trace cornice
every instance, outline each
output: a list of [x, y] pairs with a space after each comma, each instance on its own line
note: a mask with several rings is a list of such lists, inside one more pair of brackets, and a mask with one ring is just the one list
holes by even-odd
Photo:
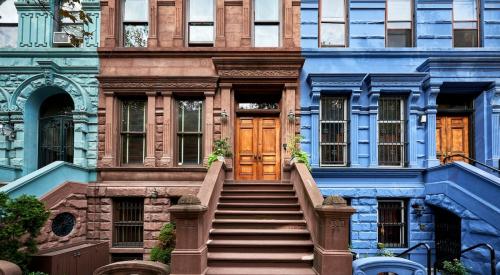
[[194, 91], [199, 91], [214, 90], [217, 86], [218, 77], [147, 77], [139, 76], [135, 77], [125, 76], [97, 76], [100, 83], [100, 87], [105, 90], [135, 90], [168, 89], [174, 89], [177, 91], [183, 91], [187, 90]]
[[449, 69], [456, 70], [458, 67], [462, 70], [472, 69], [491, 70], [500, 70], [500, 52], [499, 50], [495, 56], [481, 57], [464, 57], [460, 58], [452, 57], [430, 57], [423, 63], [418, 67], [417, 66], [417, 71], [422, 72], [429, 72], [436, 69], [440, 70], [444, 70]]
[[385, 178], [413, 178], [418, 177], [423, 175], [425, 169], [407, 168], [313, 168], [312, 173], [313, 176], [319, 178]]
[[250, 57], [265, 58], [273, 57], [294, 58], [301, 58], [301, 52], [300, 48], [224, 48], [204, 47], [188, 48], [190, 47], [170, 48], [148, 48], [100, 47], [96, 50], [100, 58], [136, 58], [140, 57], [149, 58], [153, 57], [162, 58], [160, 57], [169, 58], [181, 57], [184, 58], [198, 58], [203, 57], [207, 58], [216, 57], [237, 57], [246, 58]]
[[403, 49], [393, 48], [395, 49], [387, 48], [361, 48], [357, 49], [351, 48], [302, 48], [302, 55], [306, 57], [320, 57], [324, 58], [343, 57], [417, 57], [421, 58], [438, 57], [473, 57], [494, 57], [498, 58], [500, 54], [500, 48], [478, 48], [470, 49], [466, 48], [460, 49], [457, 48], [453, 49], [444, 49], [430, 48], [426, 49], [420, 48], [407, 48]]

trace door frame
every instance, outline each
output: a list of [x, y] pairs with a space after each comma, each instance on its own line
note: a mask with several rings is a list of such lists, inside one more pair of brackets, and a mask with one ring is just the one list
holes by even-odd
[[[239, 174], [239, 162], [237, 149], [239, 140], [238, 139], [238, 131], [239, 133], [238, 124], [239, 118], [244, 117], [252, 118], [261, 117], [268, 117], [277, 118], [279, 123], [279, 129], [277, 130], [278, 140], [281, 141], [282, 139], [282, 128], [281, 113], [281, 109], [269, 110], [247, 110], [235, 109], [235, 116], [233, 128], [234, 130], [233, 137], [234, 135], [234, 152], [235, 150], [234, 159], [234, 180], [240, 180], [238, 176]], [[283, 170], [282, 161], [282, 148], [278, 145], [277, 151], [279, 152], [279, 156], [277, 159], [279, 169], [278, 174], [278, 179], [276, 180], [281, 180], [283, 176], [282, 174]], [[255, 179], [255, 181], [262, 180], [260, 179]]]

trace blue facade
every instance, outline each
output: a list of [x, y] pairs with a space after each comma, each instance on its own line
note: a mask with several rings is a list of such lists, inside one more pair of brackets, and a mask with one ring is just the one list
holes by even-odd
[[[319, 5], [317, 0], [302, 1], [301, 8], [303, 54], [305, 61], [301, 77], [301, 133], [304, 137], [302, 148], [310, 154], [314, 177], [324, 195], [339, 194], [349, 199], [358, 212], [352, 216], [351, 231], [352, 249], [362, 256], [373, 255], [377, 252], [378, 234], [378, 199], [402, 199], [406, 202], [407, 230], [405, 234], [407, 241], [405, 247], [389, 249], [395, 252], [401, 251], [423, 241], [435, 248], [435, 218], [432, 207], [444, 208], [462, 218], [462, 237], [461, 244], [463, 248], [481, 242], [488, 242], [500, 249], [498, 224], [500, 209], [498, 201], [489, 203], [479, 199], [478, 204], [487, 203], [492, 208], [470, 209], [470, 213], [463, 214], [465, 193], [432, 192], [429, 186], [433, 181], [427, 175], [440, 164], [436, 151], [436, 116], [440, 113], [437, 101], [439, 96], [463, 98], [471, 97], [473, 102], [470, 127], [471, 136], [470, 151], [474, 159], [498, 168], [500, 153], [500, 1], [480, 1], [480, 39], [482, 47], [474, 48], [453, 48], [452, 0], [434, 1], [414, 0], [414, 47], [404, 48], [385, 48], [385, 25], [386, 1], [353, 0], [349, 2], [347, 25], [347, 47], [337, 48], [319, 48]], [[379, 103], [381, 96], [397, 96], [404, 99], [405, 137], [406, 141], [404, 163], [401, 167], [387, 167], [379, 165], [378, 130]], [[321, 163], [320, 136], [321, 99], [327, 96], [341, 96], [347, 98], [347, 159], [345, 165], [327, 166]], [[455, 184], [472, 169], [476, 173], [489, 177], [490, 173], [466, 164], [455, 169], [452, 164], [441, 168], [451, 172], [445, 175], [445, 184]], [[476, 274], [487, 274], [485, 250], [462, 259]], [[500, 178], [494, 175], [492, 179], [476, 178], [472, 181], [494, 181], [484, 189], [496, 195], [500, 194]], [[419, 250], [410, 256], [424, 264], [424, 252]], [[482, 196], [477, 190], [471, 190], [467, 195]], [[483, 212], [491, 212], [494, 216], [485, 216]], [[423, 211], [417, 211], [417, 206], [423, 206]], [[474, 220], [475, 225], [471, 226], [469, 220]]]
[[[40, 128], [40, 109], [45, 100], [53, 95], [64, 94], [69, 95], [73, 104], [71, 114], [73, 125], [72, 138], [73, 142], [72, 159], [73, 164], [91, 171], [96, 167], [97, 153], [97, 122], [98, 82], [96, 78], [99, 68], [97, 49], [99, 38], [100, 9], [98, 1], [82, 1], [82, 6], [94, 22], [85, 26], [85, 30], [92, 33], [92, 37], [86, 37], [80, 48], [69, 45], [62, 47], [53, 43], [54, 32], [58, 31], [53, 15], [31, 1], [16, 1], [14, 11], [17, 11], [17, 36], [11, 36], [17, 46], [0, 48], [0, 123], [14, 128], [15, 135], [10, 138], [0, 134], [0, 181], [10, 182], [22, 176], [29, 178], [31, 173], [40, 174], [36, 172], [39, 168]], [[11, 5], [13, 1], [9, 0], [3, 3], [4, 6]], [[39, 192], [45, 193], [47, 188], [43, 187]], [[56, 6], [51, 0], [50, 7]]]

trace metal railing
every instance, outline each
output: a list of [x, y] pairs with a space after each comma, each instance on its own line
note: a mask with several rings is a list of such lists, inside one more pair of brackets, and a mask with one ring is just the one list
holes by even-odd
[[456, 157], [460, 157], [468, 160], [471, 161], [472, 164], [478, 164], [495, 172], [500, 174], [500, 169], [498, 169], [494, 167], [478, 161], [474, 159], [469, 157], [462, 154], [452, 154], [454, 155], [449, 155], [445, 157], [443, 161], [444, 161], [445, 164], [449, 162], [450, 159]]
[[407, 254], [412, 251], [421, 246], [424, 246], [426, 250], [426, 259], [427, 275], [432, 275], [431, 262], [431, 249], [429, 245], [425, 243], [420, 243], [396, 255], [397, 257], [401, 257]]
[[489, 250], [490, 254], [490, 263], [491, 275], [496, 275], [496, 260], [495, 251], [491, 245], [484, 243], [481, 243], [477, 244], [468, 248], [461, 250], [460, 254], [462, 255], [465, 253], [480, 247], [485, 247]]

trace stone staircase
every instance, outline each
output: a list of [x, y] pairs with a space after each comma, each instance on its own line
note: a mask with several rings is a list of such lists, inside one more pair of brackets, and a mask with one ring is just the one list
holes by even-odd
[[245, 274], [291, 275], [298, 274], [302, 275], [317, 274], [312, 270], [313, 260], [313, 243], [292, 184], [288, 182], [269, 181], [247, 182], [236, 182], [225, 180], [220, 199], [218, 203], [208, 241], [208, 275]]

